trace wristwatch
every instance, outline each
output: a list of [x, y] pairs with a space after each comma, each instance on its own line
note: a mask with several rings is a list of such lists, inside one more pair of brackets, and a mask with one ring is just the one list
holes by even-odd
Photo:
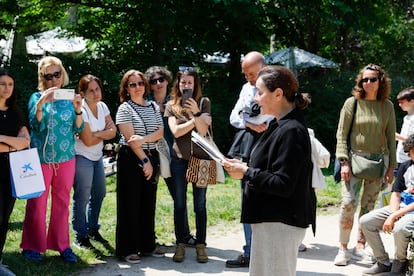
[[141, 160], [141, 164], [143, 165], [148, 162], [150, 161], [148, 157], [145, 157], [145, 158]]
[[341, 158], [338, 160], [341, 165], [348, 161], [348, 160], [344, 158]]

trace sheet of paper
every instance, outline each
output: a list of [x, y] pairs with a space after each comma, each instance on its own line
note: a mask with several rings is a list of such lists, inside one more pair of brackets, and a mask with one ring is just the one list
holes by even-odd
[[211, 158], [217, 162], [221, 163], [221, 161], [225, 159], [225, 157], [221, 152], [216, 149], [203, 137], [196, 132], [194, 131], [192, 131], [192, 141], [196, 144], [208, 154]]

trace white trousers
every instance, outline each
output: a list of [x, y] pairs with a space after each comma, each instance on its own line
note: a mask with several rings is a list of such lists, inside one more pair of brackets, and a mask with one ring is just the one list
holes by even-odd
[[252, 228], [252, 238], [250, 262], [249, 271], [249, 275], [254, 276], [268, 276], [272, 275], [279, 276], [295, 276], [298, 252], [298, 248], [302, 241], [306, 232], [306, 228], [301, 228], [277, 222], [267, 222], [265, 223], [251, 224]]

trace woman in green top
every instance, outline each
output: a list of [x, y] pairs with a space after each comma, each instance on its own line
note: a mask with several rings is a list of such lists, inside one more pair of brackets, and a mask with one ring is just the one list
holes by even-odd
[[[374, 208], [376, 200], [381, 189], [382, 183], [391, 183], [393, 178], [393, 171], [396, 166], [396, 155], [395, 140], [396, 124], [393, 103], [388, 99], [391, 89], [391, 80], [388, 75], [380, 66], [373, 64], [368, 64], [359, 73], [356, 78], [356, 84], [353, 89], [353, 97], [348, 98], [343, 105], [340, 115], [337, 132], [337, 142], [336, 155], [341, 164], [341, 174], [342, 196], [340, 215], [340, 244], [339, 251], [334, 261], [335, 265], [343, 266], [347, 265], [352, 253], [352, 259], [360, 259], [364, 257], [365, 238], [359, 226], [357, 244], [352, 252], [348, 252], [348, 243], [353, 225], [354, 215], [357, 209], [360, 189], [363, 184], [363, 191], [361, 199], [360, 217]], [[357, 154], [371, 159], [383, 155], [385, 174], [377, 179], [371, 180], [358, 178], [352, 174], [349, 151], [347, 145], [348, 132], [350, 149]], [[356, 103], [356, 109], [353, 108]]]

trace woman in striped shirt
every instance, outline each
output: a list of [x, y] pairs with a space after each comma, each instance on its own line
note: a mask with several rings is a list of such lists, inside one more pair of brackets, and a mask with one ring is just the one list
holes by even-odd
[[118, 155], [117, 166], [117, 215], [116, 238], [116, 255], [131, 263], [141, 262], [139, 254], [144, 255], [148, 254], [159, 257], [165, 256], [162, 252], [155, 248], [155, 238], [154, 223], [157, 183], [155, 179], [159, 168], [159, 157], [154, 144], [162, 138], [164, 130], [162, 118], [159, 107], [155, 102], [145, 100], [149, 90], [149, 84], [143, 73], [136, 70], [130, 70], [123, 75], [120, 87], [120, 99], [121, 103], [116, 114], [116, 123], [121, 133], [120, 143], [121, 147]]

